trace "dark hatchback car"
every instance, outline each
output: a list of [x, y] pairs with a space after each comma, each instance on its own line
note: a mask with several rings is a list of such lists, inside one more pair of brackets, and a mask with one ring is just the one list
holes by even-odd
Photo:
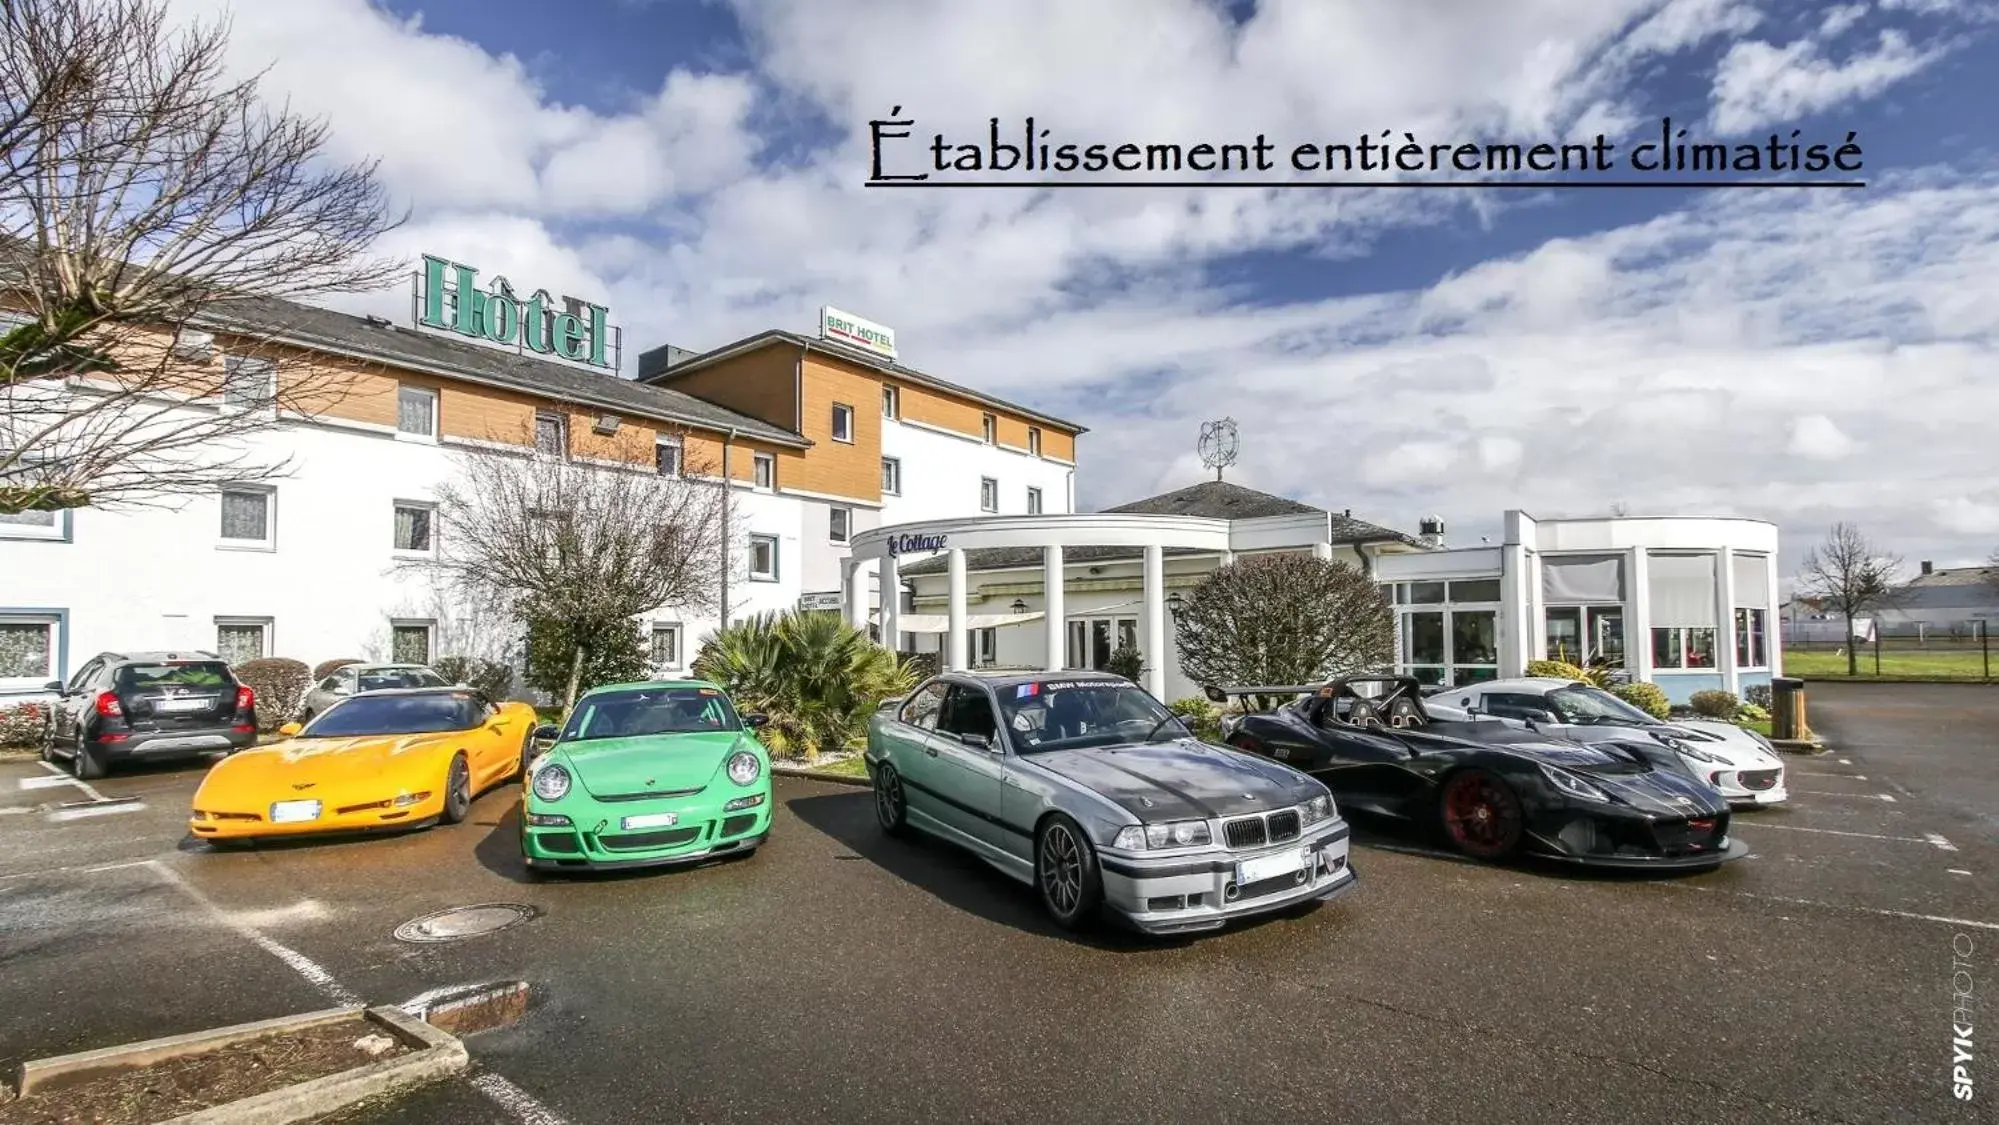
[[225, 661], [215, 654], [200, 652], [102, 653], [85, 664], [66, 684], [52, 682], [48, 689], [58, 692], [43, 749], [43, 760], [67, 759], [76, 778], [101, 778], [113, 762], [202, 755], [240, 750], [256, 743], [255, 692], [238, 682]]

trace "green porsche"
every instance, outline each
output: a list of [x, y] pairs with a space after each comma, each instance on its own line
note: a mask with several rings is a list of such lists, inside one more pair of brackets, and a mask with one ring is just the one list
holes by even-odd
[[524, 785], [521, 827], [523, 856], [529, 871], [597, 870], [685, 864], [753, 852], [768, 836], [771, 813], [769, 754], [753, 733], [768, 720], [761, 714], [739, 715], [727, 693], [713, 684], [690, 680], [610, 685], [593, 689], [578, 700], [565, 724], [538, 727], [535, 742], [551, 742], [533, 761]]

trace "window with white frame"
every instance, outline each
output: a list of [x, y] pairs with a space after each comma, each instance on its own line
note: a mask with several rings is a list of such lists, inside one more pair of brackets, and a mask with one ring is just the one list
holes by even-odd
[[655, 622], [651, 627], [650, 646], [651, 665], [656, 669], [678, 669], [681, 665], [681, 624], [677, 622]]
[[537, 452], [545, 456], [566, 457], [568, 453], [568, 420], [566, 416], [555, 412], [540, 411], [535, 415], [535, 445]]
[[840, 403], [832, 404], [831, 433], [833, 440], [851, 444], [854, 440], [854, 409], [851, 405]]
[[882, 397], [883, 417], [893, 419], [899, 418], [900, 410], [899, 388], [892, 385], [883, 385], [882, 390]]
[[264, 658], [269, 655], [273, 619], [268, 617], [219, 617], [215, 619], [216, 633], [216, 652], [231, 666], [239, 665], [249, 660]]
[[997, 421], [995, 415], [988, 413], [982, 415], [982, 440], [987, 444], [995, 444], [997, 439]]
[[0, 539], [41, 539], [60, 540], [67, 537], [67, 524], [71, 514], [67, 511], [25, 511], [17, 513], [0, 513]]
[[1765, 555], [1736, 554], [1731, 556], [1734, 604], [1733, 622], [1737, 668], [1742, 669], [1763, 669], [1770, 666], [1768, 627], [1769, 607], [1769, 562]]
[[754, 580], [765, 581], [777, 581], [779, 577], [779, 541], [776, 536], [752, 534], [749, 538], [749, 577]]
[[1040, 487], [1027, 487], [1027, 514], [1041, 514], [1043, 510], [1043, 493]]
[[275, 405], [277, 368], [275, 362], [267, 358], [231, 355], [225, 357], [222, 391], [222, 401], [226, 407], [241, 409], [269, 408]]
[[225, 489], [220, 494], [220, 545], [235, 547], [272, 547], [274, 543], [275, 492], [271, 489], [245, 486]]
[[1402, 670], [1423, 684], [1457, 686], [1498, 678], [1498, 637], [1501, 595], [1500, 581], [1496, 578], [1467, 578], [1463, 579], [1397, 583], [1394, 588], [1397, 616], [1398, 649]]
[[428, 502], [399, 500], [394, 502], [394, 550], [399, 553], [430, 554], [435, 553], [435, 505]]
[[57, 664], [61, 647], [62, 617], [56, 614], [0, 614], [0, 689], [35, 690], [59, 676]]
[[892, 457], [883, 457], [881, 491], [887, 495], [900, 495], [902, 491], [902, 477], [900, 459]]
[[406, 384], [400, 384], [398, 390], [397, 430], [400, 435], [435, 439], [438, 435], [438, 393], [434, 389]]
[[753, 458], [753, 484], [756, 489], [768, 491], [775, 489], [776, 462], [775, 455], [768, 453], [754, 453]]
[[435, 625], [432, 620], [395, 620], [391, 626], [391, 660], [396, 663], [428, 664], [431, 658], [432, 641]]
[[997, 628], [982, 628], [974, 631], [976, 641], [975, 648], [976, 653], [975, 660], [976, 664], [983, 667], [989, 667], [997, 664]]
[[1037, 427], [1028, 427], [1028, 449], [1031, 455], [1039, 457], [1042, 451], [1042, 431]]
[[849, 542], [852, 528], [852, 509], [844, 507], [831, 507], [829, 511], [829, 541], [836, 544], [845, 544]]
[[1616, 554], [1592, 555], [1542, 555], [1542, 580], [1546, 639], [1545, 658], [1586, 666], [1599, 663], [1611, 667], [1625, 666], [1624, 605], [1625, 593], [1624, 556]]
[[1717, 667], [1717, 632], [1716, 609], [1717, 555], [1710, 553], [1677, 554], [1651, 553], [1647, 559], [1647, 580], [1651, 621], [1650, 640], [1652, 664], [1656, 670], [1709, 670]]
[[655, 451], [655, 464], [657, 473], [662, 476], [679, 476], [682, 471], [683, 444], [679, 437], [658, 436], [656, 440]]
[[981, 478], [980, 485], [980, 509], [987, 512], [996, 512], [998, 508], [998, 502], [999, 488], [997, 480], [993, 478]]

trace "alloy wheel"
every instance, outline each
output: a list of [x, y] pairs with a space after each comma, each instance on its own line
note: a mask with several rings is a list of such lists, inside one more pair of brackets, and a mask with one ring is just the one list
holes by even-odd
[[1510, 851], [1518, 839], [1522, 824], [1521, 808], [1517, 799], [1498, 779], [1482, 772], [1472, 772], [1457, 776], [1447, 785], [1444, 797], [1444, 823], [1453, 843], [1466, 853], [1482, 858], [1495, 858]]
[[1065, 918], [1074, 914], [1082, 897], [1082, 857], [1079, 843], [1065, 825], [1057, 823], [1049, 826], [1043, 835], [1040, 866], [1043, 891], [1055, 913]]

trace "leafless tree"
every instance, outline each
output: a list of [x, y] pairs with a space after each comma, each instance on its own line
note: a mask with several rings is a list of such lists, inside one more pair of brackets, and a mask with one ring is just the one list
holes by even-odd
[[1878, 550], [1856, 525], [1839, 521], [1832, 526], [1825, 540], [1807, 552], [1798, 575], [1797, 590], [1801, 595], [1817, 599], [1823, 609], [1840, 615], [1844, 619], [1849, 676], [1858, 674], [1858, 652], [1853, 640], [1854, 620], [1865, 613], [1891, 605], [1898, 589], [1896, 577], [1903, 560]]
[[175, 27], [162, 0], [0, 0], [0, 294], [12, 315], [0, 332], [0, 514], [99, 505], [153, 504], [287, 473], [290, 461], [250, 440], [296, 416], [317, 414], [346, 392], [351, 377], [311, 365], [283, 364], [288, 301], [384, 288], [401, 275], [405, 265], [367, 252], [378, 236], [395, 226], [373, 163], [337, 165], [326, 159], [327, 125], [268, 105], [259, 94], [259, 78], [231, 79], [225, 68], [226, 22]]
[[[651, 442], [634, 437], [590, 461], [547, 454], [476, 451], [458, 454], [454, 477], [437, 491], [436, 558], [403, 564], [428, 571], [466, 604], [489, 606], [521, 623], [535, 619], [561, 621], [574, 638], [564, 707], [575, 699], [594, 630], [636, 629], [636, 617], [670, 606], [692, 614], [711, 613], [718, 603], [725, 523], [731, 523], [732, 496], [702, 463], [683, 464], [679, 475], [660, 475], [648, 464]], [[509, 445], [533, 447], [518, 437]]]

